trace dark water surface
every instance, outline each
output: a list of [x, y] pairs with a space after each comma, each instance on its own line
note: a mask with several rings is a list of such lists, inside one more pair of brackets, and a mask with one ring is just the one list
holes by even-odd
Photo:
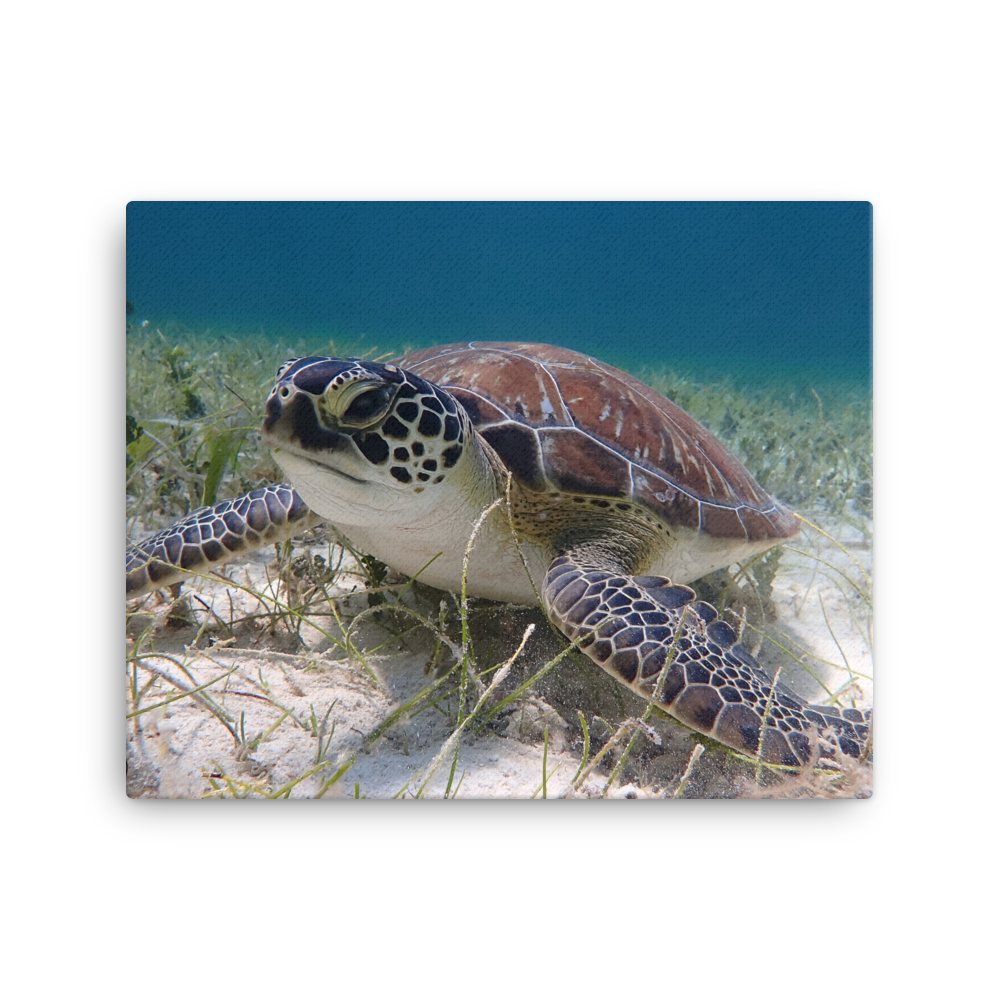
[[285, 341], [363, 341], [384, 351], [471, 339], [538, 341], [579, 349], [629, 369], [670, 369], [700, 381], [728, 380], [742, 386], [820, 385], [870, 391], [872, 302], [872, 208], [868, 202], [638, 203], [460, 203], [131, 202], [127, 209], [127, 293], [136, 310], [133, 322], [183, 326], [206, 337], [260, 335]]

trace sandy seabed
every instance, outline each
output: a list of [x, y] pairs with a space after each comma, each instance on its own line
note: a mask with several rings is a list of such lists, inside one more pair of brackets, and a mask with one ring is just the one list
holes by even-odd
[[[622, 725], [642, 717], [647, 704], [580, 654], [569, 655], [483, 727], [474, 719], [455, 740], [457, 697], [444, 695], [459, 677], [440, 685], [441, 702], [416, 714], [396, 712], [430, 686], [452, 662], [428, 631], [390, 611], [367, 612], [351, 636], [362, 656], [349, 656], [328, 637], [340, 633], [333, 615], [316, 616], [295, 635], [280, 617], [265, 617], [230, 628], [225, 623], [264, 611], [257, 597], [222, 581], [203, 579], [184, 584], [180, 605], [155, 594], [128, 607], [127, 650], [130, 657], [142, 633], [143, 654], [129, 662], [126, 677], [127, 727], [127, 794], [132, 797], [477, 798], [863, 797], [871, 794], [871, 766], [842, 757], [839, 768], [797, 775], [756, 769], [753, 763], [656, 712], [643, 726]], [[872, 705], [871, 617], [864, 578], [871, 573], [871, 549], [860, 531], [844, 524], [824, 524], [831, 539], [810, 531], [784, 550], [772, 588], [775, 616], [757, 656], [807, 701], [828, 701], [832, 691], [843, 705]], [[566, 647], [538, 610], [476, 602], [470, 626], [480, 662], [498, 663], [513, 653], [529, 625], [535, 626], [523, 652], [485, 704], [504, 698]], [[344, 625], [369, 606], [348, 560], [331, 588]], [[273, 589], [273, 549], [227, 570], [229, 578], [263, 594]], [[426, 618], [437, 621], [443, 592], [414, 585], [404, 600]], [[470, 705], [484, 692], [490, 676], [469, 679]], [[616, 732], [620, 740], [588, 774], [589, 764]], [[589, 734], [588, 767], [581, 769], [585, 739], [581, 712]], [[329, 555], [326, 543], [309, 553]]]

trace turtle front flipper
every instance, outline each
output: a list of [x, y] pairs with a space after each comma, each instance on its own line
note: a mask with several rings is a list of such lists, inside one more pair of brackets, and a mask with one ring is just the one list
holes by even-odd
[[[773, 683], [710, 604], [698, 600], [690, 587], [674, 585], [666, 577], [634, 576], [612, 572], [586, 557], [570, 553], [554, 559], [544, 580], [543, 598], [550, 617], [560, 629], [609, 674], [686, 725], [748, 755], [776, 764], [801, 766], [817, 756], [829, 756], [834, 746], [852, 757], [860, 757], [868, 741], [871, 712], [804, 704], [785, 685]], [[761, 747], [761, 730], [766, 714], [767, 724]]]
[[180, 521], [138, 544], [129, 544], [126, 555], [126, 597], [136, 597], [155, 589], [173, 584], [195, 573], [203, 573], [232, 559], [234, 555], [289, 538], [324, 520], [312, 512], [294, 489], [285, 483], [257, 489], [238, 497], [196, 510]]

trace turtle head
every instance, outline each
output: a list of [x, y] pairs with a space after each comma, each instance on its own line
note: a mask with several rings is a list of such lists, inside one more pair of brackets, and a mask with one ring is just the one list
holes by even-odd
[[312, 508], [335, 523], [360, 525], [380, 522], [390, 513], [399, 524], [418, 519], [439, 501], [451, 470], [457, 465], [472, 431], [467, 415], [448, 392], [399, 367], [365, 360], [311, 357], [291, 360], [281, 366], [267, 401], [262, 433], [280, 465]]

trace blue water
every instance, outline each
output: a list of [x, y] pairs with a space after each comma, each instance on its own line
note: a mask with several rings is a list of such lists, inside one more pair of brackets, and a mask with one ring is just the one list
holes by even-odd
[[140, 319], [189, 327], [290, 337], [364, 338], [386, 349], [472, 339], [543, 341], [574, 348], [627, 367], [664, 366], [705, 379], [724, 375], [742, 383], [803, 379], [870, 386], [872, 321], [872, 206], [866, 202], [439, 203], [131, 202], [127, 209], [127, 293]]

